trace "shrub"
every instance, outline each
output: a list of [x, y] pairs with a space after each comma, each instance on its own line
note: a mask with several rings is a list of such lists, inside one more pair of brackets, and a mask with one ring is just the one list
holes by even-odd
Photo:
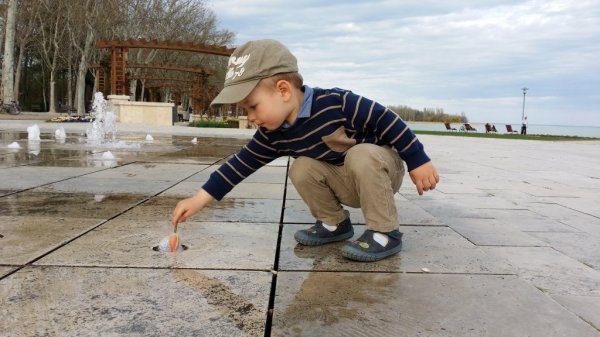
[[237, 119], [228, 119], [224, 122], [228, 125], [229, 128], [239, 128], [239, 120]]
[[228, 124], [225, 122], [220, 122], [208, 120], [196, 120], [188, 124], [191, 127], [197, 127], [218, 128], [227, 128]]

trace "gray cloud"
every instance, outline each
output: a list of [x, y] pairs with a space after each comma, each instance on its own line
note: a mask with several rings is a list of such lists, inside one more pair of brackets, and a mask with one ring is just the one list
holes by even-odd
[[594, 0], [572, 1], [454, 1], [450, 2], [428, 1], [309, 1], [297, 2], [266, 0], [251, 1], [215, 0], [210, 4], [221, 21], [221, 25], [237, 34], [236, 45], [253, 39], [274, 38], [286, 44], [298, 58], [302, 74], [309, 85], [325, 87], [337, 86], [349, 89], [385, 104], [406, 104], [416, 108], [442, 107], [449, 113], [466, 113], [472, 121], [518, 123], [520, 119], [523, 86], [529, 87], [526, 110], [532, 124], [600, 125], [600, 64], [597, 60], [600, 53], [600, 3]]

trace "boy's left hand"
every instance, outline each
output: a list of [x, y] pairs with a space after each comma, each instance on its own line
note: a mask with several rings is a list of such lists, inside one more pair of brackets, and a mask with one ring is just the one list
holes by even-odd
[[413, 182], [416, 186], [419, 195], [423, 195], [423, 191], [428, 191], [434, 189], [439, 181], [439, 176], [436, 169], [431, 161], [416, 168], [409, 172], [409, 174]]

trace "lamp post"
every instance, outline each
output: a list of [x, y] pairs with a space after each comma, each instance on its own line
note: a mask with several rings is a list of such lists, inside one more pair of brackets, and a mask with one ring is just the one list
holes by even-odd
[[527, 86], [522, 88], [523, 94], [523, 101], [522, 118], [522, 124], [524, 120], [525, 99], [526, 93], [528, 90]]

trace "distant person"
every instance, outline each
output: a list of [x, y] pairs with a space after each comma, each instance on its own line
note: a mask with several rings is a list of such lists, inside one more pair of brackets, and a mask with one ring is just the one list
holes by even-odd
[[521, 135], [525, 135], [527, 134], [527, 130], [528, 124], [527, 116], [525, 116], [522, 121], [521, 134]]
[[316, 246], [351, 238], [354, 232], [348, 212], [343, 209], [342, 204], [352, 207], [361, 207], [366, 221], [366, 230], [357, 240], [345, 242], [341, 254], [347, 258], [360, 261], [376, 261], [398, 253], [402, 246], [402, 234], [399, 230], [397, 210], [393, 195], [399, 190], [405, 170], [402, 160], [406, 162], [409, 174], [419, 194], [434, 189], [439, 181], [439, 175], [419, 140], [396, 113], [377, 103], [347, 90], [337, 88], [329, 89], [314, 88], [304, 85], [302, 76], [298, 73], [297, 60], [283, 44], [273, 40], [259, 40], [246, 43], [235, 50], [229, 60], [223, 89], [210, 105], [239, 104], [247, 112], [249, 121], [256, 123], [259, 128], [247, 145], [214, 172], [196, 195], [178, 203], [172, 214], [172, 225], [175, 226], [202, 209], [214, 199], [220, 200], [240, 182], [260, 168], [276, 158], [289, 155], [296, 158], [289, 171], [290, 179], [316, 219], [314, 226], [295, 232], [295, 239], [302, 245]]
[[184, 107], [183, 107], [181, 102], [178, 102], [177, 105], [177, 109], [178, 121], [181, 122], [184, 120]]

